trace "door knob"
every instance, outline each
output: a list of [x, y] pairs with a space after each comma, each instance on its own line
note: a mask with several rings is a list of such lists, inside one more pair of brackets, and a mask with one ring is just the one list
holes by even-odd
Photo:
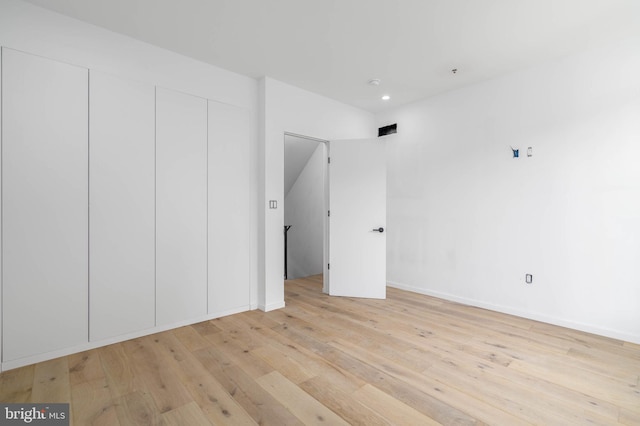
[[382, 227], [378, 227], [380, 228], [375, 228], [374, 227], [373, 232], [377, 232], [382, 233], [384, 232], [384, 228]]

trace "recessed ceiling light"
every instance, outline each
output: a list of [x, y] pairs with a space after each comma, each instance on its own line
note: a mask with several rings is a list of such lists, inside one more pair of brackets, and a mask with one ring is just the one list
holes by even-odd
[[380, 98], [383, 100], [385, 100], [385, 101], [390, 99], [390, 96], [388, 95], [384, 95]]

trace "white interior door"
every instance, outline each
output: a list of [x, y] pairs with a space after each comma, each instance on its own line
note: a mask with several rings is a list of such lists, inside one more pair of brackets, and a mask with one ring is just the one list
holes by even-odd
[[384, 299], [386, 295], [386, 177], [385, 144], [384, 139], [330, 141], [329, 190], [329, 206], [330, 210], [329, 229], [329, 295]]
[[126, 80], [90, 70], [90, 123], [89, 180], [90, 184], [89, 235], [89, 280], [90, 284], [89, 301], [90, 341], [97, 341], [153, 327], [155, 323], [155, 115], [155, 89], [153, 85]]
[[201, 317], [207, 314], [207, 252], [207, 100], [202, 98], [167, 89], [157, 87], [156, 94], [156, 326], [162, 326]]
[[246, 160], [250, 154], [250, 121], [248, 112], [237, 107], [208, 100], [208, 272], [208, 314], [217, 314], [250, 309], [250, 278], [249, 256], [251, 240], [249, 224], [251, 220], [249, 215], [250, 207], [250, 163]]

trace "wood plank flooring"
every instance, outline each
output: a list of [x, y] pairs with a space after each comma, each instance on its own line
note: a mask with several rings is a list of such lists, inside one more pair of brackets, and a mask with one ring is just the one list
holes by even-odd
[[438, 424], [539, 425], [623, 424], [640, 426], [640, 346], [615, 340], [389, 288], [387, 301], [329, 297], [321, 293], [321, 276], [286, 281], [286, 308], [268, 313], [252, 311], [189, 326], [5, 372], [0, 377], [0, 402], [70, 402], [73, 425], [295, 425], [299, 424], [422, 425]]

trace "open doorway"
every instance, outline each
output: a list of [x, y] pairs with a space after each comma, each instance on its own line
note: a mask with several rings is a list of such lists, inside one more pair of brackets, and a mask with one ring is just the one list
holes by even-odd
[[285, 257], [285, 279], [309, 278], [317, 282], [322, 279], [323, 291], [327, 292], [328, 280], [327, 270], [328, 230], [328, 177], [327, 173], [328, 145], [327, 141], [300, 135], [285, 133], [284, 140], [284, 219], [286, 244]]

